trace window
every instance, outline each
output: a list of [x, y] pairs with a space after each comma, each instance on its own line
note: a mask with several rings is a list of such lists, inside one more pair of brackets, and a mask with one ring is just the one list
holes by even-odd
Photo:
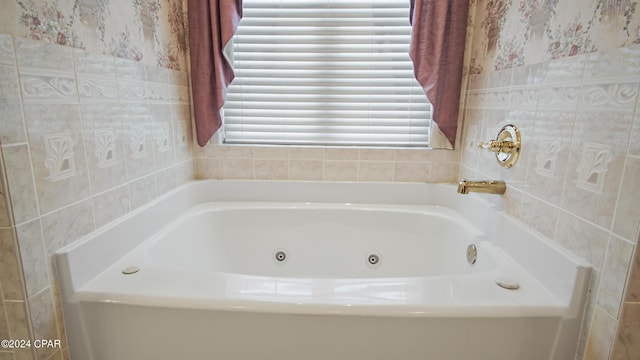
[[229, 88], [223, 112], [224, 124], [224, 144], [257, 144], [398, 147], [428, 147], [432, 108], [421, 87], [414, 78], [413, 66], [408, 54], [411, 35], [408, 0], [243, 0], [243, 18], [234, 38], [227, 49], [236, 76]]

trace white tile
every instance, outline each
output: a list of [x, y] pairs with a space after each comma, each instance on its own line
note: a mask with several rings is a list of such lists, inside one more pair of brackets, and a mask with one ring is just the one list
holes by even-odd
[[616, 208], [613, 229], [614, 232], [629, 241], [636, 242], [640, 233], [640, 158], [631, 157], [627, 157], [626, 167], [624, 173], [619, 197]]
[[591, 109], [597, 111], [609, 110], [614, 111], [633, 111], [635, 107], [637, 97], [640, 84], [638, 81], [628, 82], [621, 81], [619, 82], [610, 82], [598, 84], [584, 85], [582, 89], [580, 100], [580, 110], [582, 111]]
[[33, 295], [49, 286], [48, 265], [46, 253], [43, 240], [40, 220], [36, 220], [16, 227], [17, 235], [20, 250], [20, 254], [25, 280], [27, 296]]
[[130, 181], [152, 173], [155, 168], [154, 161], [154, 157], [152, 152], [153, 146], [153, 126], [150, 109], [145, 105], [135, 104], [129, 104], [122, 107], [121, 112], [123, 135], [125, 140], [124, 155], [128, 177]]
[[0, 64], [4, 64], [13, 65], [15, 62], [15, 58], [12, 40], [12, 36], [4, 34], [0, 34]]
[[145, 75], [144, 70], [144, 65], [138, 62], [132, 60], [116, 57], [115, 60], [117, 76], [119, 80], [144, 80]]
[[176, 172], [175, 167], [172, 167], [167, 169], [160, 171], [156, 173], [156, 181], [158, 189], [158, 195], [162, 195], [176, 188], [177, 184]]
[[170, 70], [165, 68], [159, 67], [158, 66], [145, 64], [144, 66], [145, 74], [145, 80], [148, 81], [163, 83], [168, 83]]
[[622, 177], [628, 138], [631, 122], [631, 113], [621, 112], [579, 112], [577, 116], [568, 165], [567, 179], [562, 201], [562, 207], [607, 229], [611, 229], [620, 182]]
[[17, 224], [34, 219], [38, 216], [38, 208], [36, 192], [34, 185], [33, 175], [29, 155], [29, 150], [26, 145], [21, 145], [17, 146], [11, 146], [3, 147], [2, 152], [5, 168], [7, 172], [7, 185], [9, 196], [11, 203], [14, 220]]
[[140, 81], [125, 81], [118, 79], [118, 92], [120, 102], [132, 103], [139, 103], [146, 100], [147, 95], [147, 91], [145, 87], [145, 83]]
[[522, 201], [523, 203], [520, 216], [522, 221], [523, 221], [533, 228], [549, 238], [553, 238], [558, 218], [558, 210], [555, 208], [543, 202], [532, 197], [525, 196]]
[[494, 71], [489, 74], [489, 82], [488, 84], [490, 88], [496, 88], [509, 87], [511, 84], [512, 73], [512, 69], [506, 69], [504, 70]]
[[174, 171], [176, 175], [176, 186], [180, 186], [190, 181], [195, 179], [194, 169], [195, 171], [194, 161], [185, 161], [173, 167]]
[[21, 266], [19, 260], [20, 253], [18, 248], [16, 248], [14, 229], [1, 228], [0, 231], [0, 282], [2, 286], [2, 290], [5, 300], [23, 300], [23, 275]]
[[175, 153], [174, 148], [175, 144], [174, 137], [174, 124], [172, 120], [171, 109], [171, 105], [157, 104], [150, 104], [151, 116], [151, 123], [153, 127], [151, 131], [151, 150], [154, 157], [155, 169], [158, 170], [167, 168], [175, 163]]
[[131, 209], [134, 209], [144, 205], [153, 200], [158, 196], [158, 194], [155, 176], [148, 176], [129, 183], [129, 189]]
[[545, 87], [539, 90], [538, 95], [538, 106], [540, 109], [549, 110], [574, 111], [576, 110], [580, 93], [580, 86], [562, 86], [560, 87]]
[[[176, 161], [184, 161], [193, 157], [192, 147], [194, 144], [192, 133], [192, 123], [190, 113], [189, 105], [172, 105], [171, 112], [173, 120], [173, 132], [175, 155]], [[215, 145], [209, 145], [208, 148], [219, 149], [219, 147]], [[251, 150], [248, 151], [251, 153], [252, 154]]]
[[26, 68], [44, 69], [48, 70], [61, 71], [73, 74], [74, 68], [72, 51], [72, 47], [51, 44], [41, 41], [30, 40], [20, 37], [15, 39], [15, 43], [17, 63], [21, 73]]
[[[60, 339], [57, 328], [54, 300], [50, 289], [47, 289], [29, 298], [29, 310], [35, 339]], [[39, 359], [49, 359], [58, 349], [54, 347], [41, 347], [36, 349]]]
[[536, 89], [526, 88], [522, 88], [520, 89], [514, 89], [510, 90], [508, 102], [511, 109], [526, 110], [536, 110], [538, 102], [538, 98], [540, 91]]
[[164, 103], [171, 102], [173, 96], [172, 96], [168, 85], [160, 83], [148, 82], [148, 81], [143, 83], [144, 93], [143, 99], [148, 102], [160, 103]]
[[588, 55], [588, 59], [585, 70], [585, 82], [589, 82], [594, 80], [594, 78], [609, 77], [615, 76], [617, 77], [640, 76], [640, 62], [636, 61], [640, 58], [640, 46], [631, 46], [629, 47], [622, 47], [608, 50], [593, 52]]
[[78, 87], [78, 94], [80, 103], [105, 102], [118, 102], [118, 88], [115, 78], [104, 78], [82, 75], [77, 75]]
[[485, 100], [484, 107], [491, 109], [509, 109], [511, 104], [510, 95], [510, 90], [506, 89], [500, 90], [490, 91], [485, 94]]
[[[560, 205], [568, 164], [575, 117], [575, 113], [558, 111], [541, 111], [536, 114], [534, 130], [532, 136], [524, 138], [526, 142], [523, 151], [527, 151], [531, 154], [526, 184], [528, 192], [555, 205]], [[520, 168], [523, 164], [518, 163], [516, 167]]]
[[56, 251], [89, 233], [95, 229], [93, 208], [91, 200], [88, 199], [65, 208], [41, 217], [42, 225], [46, 250], [48, 256], [52, 256]]
[[90, 182], [87, 167], [81, 123], [77, 106], [30, 104], [25, 107], [25, 111], [31, 155], [41, 214], [45, 214], [69, 204], [87, 198], [90, 194]]
[[114, 57], [110, 56], [100, 55], [92, 53], [83, 49], [79, 49], [73, 49], [74, 59], [77, 74], [106, 77], [115, 79], [116, 75], [116, 70]]
[[555, 237], [556, 241], [575, 254], [591, 263], [596, 269], [601, 270], [604, 262], [609, 236], [608, 231], [593, 225], [584, 221], [579, 218], [568, 213], [562, 212], [559, 217], [559, 222]]
[[129, 189], [127, 184], [100, 194], [93, 197], [93, 206], [95, 213], [96, 228], [103, 226], [112, 221], [128, 213], [131, 209], [129, 195]]
[[580, 82], [583, 78], [585, 66], [587, 59], [586, 55], [575, 56], [567, 57], [549, 61], [546, 65], [545, 75], [543, 79], [543, 83], [571, 83]]
[[2, 119], [2, 127], [0, 127], [0, 143], [4, 145], [23, 142], [26, 140], [24, 120], [22, 112], [22, 108], [20, 98], [20, 89], [16, 72], [14, 66], [8, 66], [0, 65], [0, 119]]
[[630, 265], [632, 254], [634, 247], [632, 243], [614, 236], [610, 239], [608, 248], [598, 295], [597, 302], [605, 311], [615, 318], [618, 318], [621, 304], [625, 287], [625, 282]]
[[78, 102], [75, 77], [71, 74], [70, 75], [58, 74], [48, 74], [44, 72], [35, 73], [31, 72], [29, 73], [21, 74], [20, 78], [22, 95], [24, 103], [48, 103], [73, 104]]
[[84, 141], [87, 152], [87, 159], [91, 184], [91, 190], [95, 194], [123, 184], [127, 182], [125, 147], [126, 138], [124, 138], [121, 123], [121, 108], [113, 104], [88, 104], [79, 106], [83, 129]]

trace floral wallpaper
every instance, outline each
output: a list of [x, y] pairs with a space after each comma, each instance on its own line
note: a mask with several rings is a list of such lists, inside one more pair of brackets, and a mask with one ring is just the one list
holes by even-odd
[[84, 49], [96, 53], [116, 56], [176, 70], [186, 71], [186, 6], [184, 0], [5, 0], [0, 18], [0, 33]]
[[638, 1], [626, 0], [472, 0], [475, 4], [476, 13], [475, 32], [471, 53], [470, 73], [475, 74], [537, 63], [547, 60], [627, 46], [640, 43], [640, 11]]

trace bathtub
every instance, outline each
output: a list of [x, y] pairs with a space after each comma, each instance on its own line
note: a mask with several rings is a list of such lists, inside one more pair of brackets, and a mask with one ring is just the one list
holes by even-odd
[[458, 195], [452, 185], [233, 181], [196, 181], [183, 186], [57, 252], [55, 257], [71, 360], [256, 359], [462, 359], [511, 360], [574, 359], [591, 267], [475, 195]]

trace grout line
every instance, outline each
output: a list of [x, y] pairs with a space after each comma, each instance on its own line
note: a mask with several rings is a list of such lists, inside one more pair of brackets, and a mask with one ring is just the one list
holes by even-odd
[[[28, 142], [26, 141], [22, 142], [5, 144], [0, 144], [1, 147], [4, 148], [8, 148], [24, 146], [28, 146]], [[25, 127], [26, 129], [26, 126]]]
[[[85, 126], [85, 120], [80, 109], [80, 104], [75, 105], [80, 126], [80, 135], [82, 143], [84, 159], [84, 163], [86, 170], [86, 176], [88, 184], [89, 190], [89, 199], [91, 199], [91, 211], [92, 213], [93, 227], [95, 231], [96, 225], [96, 214], [93, 198], [92, 171], [89, 165], [89, 157], [87, 153], [87, 146]], [[79, 93], [78, 83], [76, 79], [76, 86]], [[74, 61], [75, 59], [75, 52], [73, 56]], [[74, 62], [74, 70], [75, 68], [75, 61]]]

